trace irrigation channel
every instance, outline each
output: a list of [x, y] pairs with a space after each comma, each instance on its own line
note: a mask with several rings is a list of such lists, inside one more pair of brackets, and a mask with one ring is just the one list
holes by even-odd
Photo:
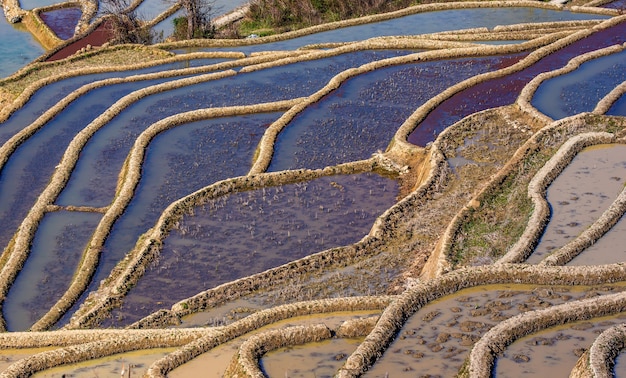
[[[619, 349], [606, 347], [625, 343], [617, 330], [626, 315], [626, 271], [622, 239], [626, 206], [624, 153], [626, 133], [624, 58], [626, 47], [626, 18], [615, 5], [560, 6], [534, 2], [464, 2], [413, 6], [397, 12], [324, 25], [281, 35], [240, 40], [196, 40], [143, 46], [103, 47], [56, 62], [37, 62], [1, 81], [0, 168], [0, 306], [0, 377], [103, 376], [131, 370], [132, 376], [319, 376], [491, 376], [553, 375], [598, 376], [600, 370], [620, 372]], [[144, 2], [152, 18], [166, 10]], [[12, 57], [19, 67], [34, 58]], [[124, 56], [133, 62], [113, 65]]]

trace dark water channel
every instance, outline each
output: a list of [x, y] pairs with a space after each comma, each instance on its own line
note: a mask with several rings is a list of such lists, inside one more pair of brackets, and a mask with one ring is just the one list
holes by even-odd
[[375, 219], [394, 203], [398, 192], [397, 183], [393, 180], [373, 174], [350, 175], [326, 177], [306, 182], [234, 194], [213, 201], [195, 210], [193, 216], [187, 216], [166, 239], [158, 261], [142, 278], [125, 299], [122, 309], [114, 311], [114, 326], [126, 325], [161, 308], [169, 308], [173, 303], [223, 283], [269, 269], [329, 248], [355, 243], [368, 233]]
[[[587, 148], [580, 152], [547, 189], [547, 200], [550, 205], [551, 213], [551, 218], [533, 254], [526, 260], [533, 265], [549, 255], [552, 251], [565, 245], [596, 221], [613, 202], [624, 188], [624, 181], [626, 177], [626, 162], [623, 157], [626, 152], [626, 145], [602, 145]], [[576, 259], [578, 263], [572, 261], [572, 265], [600, 264], [605, 263], [595, 259], [597, 254], [588, 250]], [[604, 253], [612, 254], [609, 250]], [[622, 257], [619, 261], [625, 261]]]
[[626, 21], [614, 27], [599, 31], [588, 37], [573, 43], [553, 53], [527, 68], [513, 74], [483, 82], [456, 94], [445, 101], [432, 111], [428, 115], [409, 136], [408, 141], [419, 146], [423, 146], [434, 140], [436, 135], [444, 129], [470, 114], [495, 107], [507, 105], [514, 103], [523, 87], [539, 73], [550, 71], [564, 66], [572, 58], [583, 53], [609, 46], [626, 42]]
[[448, 87], [477, 74], [502, 68], [515, 63], [525, 55], [519, 54], [509, 56], [480, 57], [434, 61], [383, 68], [350, 79], [317, 103], [310, 106], [294, 118], [277, 138], [274, 156], [268, 171], [276, 171], [299, 168], [321, 168], [343, 162], [365, 159], [378, 150], [384, 151], [401, 125], [419, 106]]
[[621, 52], [598, 58], [581, 64], [579, 68], [569, 73], [555, 77], [543, 82], [537, 90], [531, 102], [538, 110], [556, 120], [584, 112], [591, 112], [602, 98], [618, 85], [626, 80], [626, 50]]

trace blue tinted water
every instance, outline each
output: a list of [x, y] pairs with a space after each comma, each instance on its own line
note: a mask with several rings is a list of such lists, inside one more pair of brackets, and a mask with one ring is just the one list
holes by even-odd
[[624, 94], [612, 105], [607, 113], [607, 114], [611, 115], [622, 116], [626, 116], [626, 94]]
[[347, 42], [361, 40], [374, 37], [396, 35], [412, 35], [470, 28], [483, 27], [493, 28], [498, 25], [505, 25], [523, 23], [574, 20], [603, 19], [610, 17], [604, 16], [531, 8], [478, 8], [476, 9], [468, 9], [448, 10], [420, 13], [399, 18], [370, 24], [355, 26], [328, 31], [305, 36], [284, 41], [251, 46], [231, 47], [224, 49], [249, 53], [254, 51], [291, 50], [310, 44], [329, 42]]
[[3, 305], [3, 311], [9, 331], [22, 331], [27, 329], [55, 303], [67, 289], [85, 247], [93, 230], [101, 218], [103, 214], [60, 211], [49, 213], [45, 216], [37, 230], [31, 249], [30, 255], [10, 290]]
[[9, 24], [1, 11], [0, 14], [0, 78], [6, 77], [12, 74], [44, 53], [44, 49], [29, 32], [17, 29], [17, 26]]
[[247, 104], [306, 96], [316, 91], [323, 86], [336, 74], [346, 69], [374, 60], [411, 52], [409, 51], [363, 51], [325, 59], [302, 62], [251, 73], [240, 74], [230, 78], [191, 86], [150, 96], [131, 106], [119, 115], [102, 130], [98, 132], [85, 148], [66, 188], [58, 199], [58, 203], [64, 205], [76, 205], [105, 206], [111, 202], [115, 191], [117, 175], [135, 137], [153, 122], [181, 111], [188, 111], [200, 108]]
[[511, 57], [502, 56], [433, 61], [385, 68], [357, 76], [346, 81], [337, 89], [299, 114], [278, 136], [273, 159], [269, 167], [270, 171], [303, 168], [315, 169], [350, 161], [366, 159], [378, 150], [385, 150], [400, 126], [419, 106], [448, 87], [465, 79], [501, 66]]
[[[108, 78], [123, 77], [145, 74], [161, 71], [187, 68], [218, 63], [227, 59], [193, 59], [190, 60], [167, 64], [135, 70], [121, 71], [116, 71], [107, 73], [83, 75], [62, 80], [48, 85], [36, 91], [25, 105], [16, 111], [4, 122], [0, 124], [0, 144], [5, 142], [19, 131], [30, 124], [51, 107], [70, 93], [83, 85]], [[175, 77], [168, 80], [175, 80]]]
[[0, 220], [4, 226], [0, 229], [0, 245], [4, 248], [19, 224], [46, 185], [67, 146], [74, 136], [109, 106], [122, 96], [145, 85], [154, 84], [165, 80], [161, 79], [147, 82], [129, 83], [105, 87], [81, 97], [73, 102], [35, 134], [16, 149], [5, 165], [0, 175]]
[[583, 63], [574, 71], [544, 81], [538, 88], [531, 102], [538, 110], [554, 119], [560, 119], [580, 113], [592, 111], [600, 100], [615, 87], [626, 80], [626, 50], [621, 52], [602, 57]]

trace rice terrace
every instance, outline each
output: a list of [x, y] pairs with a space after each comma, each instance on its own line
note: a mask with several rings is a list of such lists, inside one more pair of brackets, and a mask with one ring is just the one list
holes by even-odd
[[[626, 377], [626, 176], [626, 3], [622, 0], [420, 2], [416, 1], [255, 0], [251, 2], [207, 0], [215, 13], [202, 29], [193, 28], [187, 0], [96, 1], [2, 0], [5, 18], [0, 19], [0, 243], [0, 377], [333, 377]], [[135, 23], [134, 34], [120, 34], [121, 21]], [[292, 23], [272, 26], [269, 17]]]

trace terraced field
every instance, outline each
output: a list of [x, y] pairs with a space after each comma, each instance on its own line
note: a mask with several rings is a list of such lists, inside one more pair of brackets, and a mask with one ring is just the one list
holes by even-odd
[[122, 373], [132, 376], [392, 376], [605, 376], [626, 374], [618, 357], [625, 344], [626, 286], [623, 233], [626, 126], [626, 18], [619, 3], [564, 6], [529, 1], [416, 5], [397, 12], [334, 23], [267, 37], [238, 40], [198, 40], [151, 45], [91, 48], [63, 60], [33, 63], [0, 82], [0, 220], [0, 307], [0, 376], [108, 376]]

